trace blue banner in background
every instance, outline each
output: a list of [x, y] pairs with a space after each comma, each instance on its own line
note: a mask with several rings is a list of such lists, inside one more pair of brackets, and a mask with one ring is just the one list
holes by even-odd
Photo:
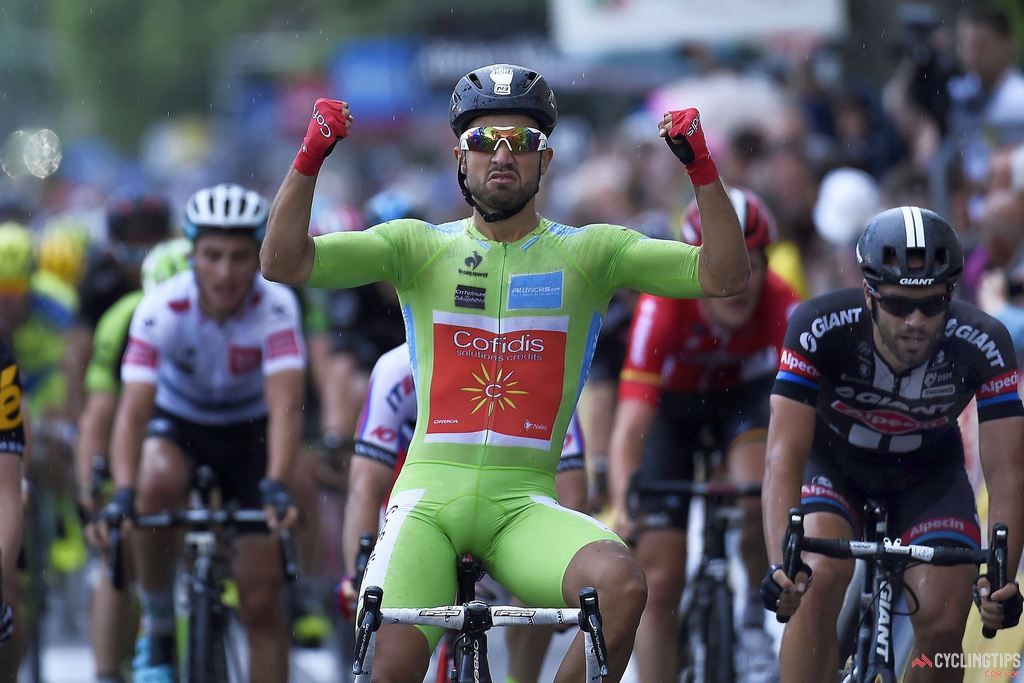
[[372, 39], [349, 42], [338, 52], [330, 67], [330, 91], [333, 97], [346, 100], [362, 122], [382, 122], [414, 113], [416, 109], [432, 101], [431, 94], [423, 82], [417, 58], [420, 47], [418, 40], [402, 38], [398, 39]]

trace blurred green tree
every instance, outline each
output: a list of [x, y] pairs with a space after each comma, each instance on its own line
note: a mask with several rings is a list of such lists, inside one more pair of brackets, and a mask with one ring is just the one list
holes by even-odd
[[[493, 26], [494, 10], [475, 0], [451, 0], [441, 3], [406, 0], [190, 0], [50, 0], [48, 14], [55, 46], [55, 76], [66, 115], [66, 129], [73, 134], [100, 134], [130, 150], [152, 120], [188, 112], [206, 112], [212, 110], [219, 63], [228, 57], [234, 37], [244, 33], [275, 32], [284, 37], [294, 31], [296, 46], [282, 51], [282, 71], [317, 72], [346, 37], [408, 33], [464, 27], [473, 35], [475, 26]], [[500, 9], [501, 17], [514, 16], [543, 31], [546, 21], [546, 0], [506, 0]], [[280, 39], [273, 46], [281, 49]]]

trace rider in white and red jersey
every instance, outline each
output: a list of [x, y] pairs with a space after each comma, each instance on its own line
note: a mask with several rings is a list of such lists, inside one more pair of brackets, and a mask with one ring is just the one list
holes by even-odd
[[[184, 506], [193, 468], [206, 464], [215, 471], [224, 503], [267, 510], [271, 529], [293, 526], [298, 514], [288, 488], [302, 432], [302, 405], [305, 356], [298, 302], [289, 288], [265, 281], [258, 273], [258, 252], [267, 220], [267, 202], [259, 194], [228, 183], [196, 192], [186, 206], [185, 232], [193, 243], [193, 270], [178, 275], [145, 294], [133, 316], [122, 364], [122, 389], [111, 449], [112, 472], [117, 489], [103, 516], [105, 525], [117, 524], [137, 513], [150, 514]], [[253, 533], [235, 538], [232, 574], [239, 588], [239, 616], [249, 639], [251, 681], [287, 681], [289, 639], [279, 594], [284, 579], [275, 535]], [[142, 627], [134, 662], [135, 680], [169, 683], [175, 679], [173, 586], [174, 582], [173, 532], [149, 530], [131, 535], [142, 611]]]

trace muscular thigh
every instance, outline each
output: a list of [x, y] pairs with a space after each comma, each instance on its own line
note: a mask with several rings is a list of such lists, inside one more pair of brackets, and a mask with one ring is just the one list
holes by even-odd
[[[434, 607], [451, 604], [455, 598], [456, 583], [455, 568], [456, 552], [449, 538], [434, 520], [433, 515], [425, 506], [422, 489], [412, 489], [393, 494], [364, 575], [363, 586], [377, 586], [383, 589], [383, 607]], [[418, 627], [427, 638], [431, 651], [441, 637], [442, 629]]]
[[579, 550], [593, 541], [608, 540], [622, 545], [622, 541], [609, 528], [585, 514], [562, 507], [550, 496], [534, 495], [523, 501], [520, 509], [509, 515], [509, 521], [494, 538], [486, 555], [483, 559], [488, 572], [511, 592], [529, 605], [541, 607], [567, 607], [562, 590], [563, 577], [570, 562]]

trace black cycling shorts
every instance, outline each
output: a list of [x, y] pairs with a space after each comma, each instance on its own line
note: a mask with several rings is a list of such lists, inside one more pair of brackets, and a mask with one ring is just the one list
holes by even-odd
[[[774, 378], [768, 379], [715, 394], [665, 393], [660, 400], [657, 417], [646, 439], [644, 454], [638, 477], [638, 482], [649, 481], [691, 481], [694, 476], [694, 453], [699, 450], [710, 452], [718, 450], [727, 454], [733, 445], [750, 440], [766, 439], [769, 416], [769, 394]], [[689, 495], [641, 494], [638, 498], [639, 511], [645, 517], [644, 527], [687, 529], [690, 500]]]
[[[869, 497], [884, 502], [888, 513], [888, 527], [892, 538], [898, 537], [902, 544], [980, 548], [980, 530], [974, 495], [964, 464], [962, 444], [958, 430], [952, 430], [955, 439], [942, 439], [943, 445], [933, 444], [926, 453], [900, 454], [898, 466], [879, 464], [869, 452], [851, 453], [852, 447], [839, 448], [828, 438], [817, 438], [806, 468], [801, 494], [801, 504], [805, 513], [826, 512], [841, 516], [850, 524], [856, 537], [861, 537], [864, 518], [864, 505]], [[867, 459], [859, 462], [858, 457]]]
[[235, 501], [244, 509], [262, 509], [262, 498], [259, 488], [259, 482], [266, 474], [268, 458], [266, 439], [268, 421], [265, 417], [250, 421], [221, 426], [203, 425], [185, 420], [157, 407], [147, 427], [147, 436], [165, 438], [176, 444], [185, 453], [193, 472], [198, 465], [209, 465], [216, 475], [224, 503]]

